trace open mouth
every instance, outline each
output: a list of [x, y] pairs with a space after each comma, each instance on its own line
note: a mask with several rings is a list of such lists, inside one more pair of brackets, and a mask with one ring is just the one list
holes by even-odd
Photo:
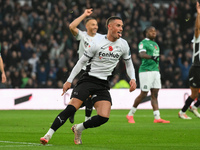
[[117, 32], [119, 37], [123, 36], [122, 35], [122, 32]]

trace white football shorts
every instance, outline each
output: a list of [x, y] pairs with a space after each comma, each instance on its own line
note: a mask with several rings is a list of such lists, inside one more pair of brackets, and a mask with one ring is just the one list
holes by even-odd
[[150, 71], [146, 72], [141, 72], [139, 73], [140, 89], [143, 91], [147, 92], [151, 89], [153, 88], [158, 89], [162, 88], [161, 87], [161, 76], [159, 72], [157, 71]]

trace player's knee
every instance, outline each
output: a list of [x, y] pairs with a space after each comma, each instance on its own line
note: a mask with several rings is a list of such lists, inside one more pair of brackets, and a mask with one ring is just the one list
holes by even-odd
[[195, 94], [194, 92], [191, 96], [192, 99], [198, 98], [199, 94], [197, 91]]

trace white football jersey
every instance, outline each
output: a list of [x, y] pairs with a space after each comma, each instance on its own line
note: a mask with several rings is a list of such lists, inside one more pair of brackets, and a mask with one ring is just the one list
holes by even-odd
[[200, 66], [200, 35], [197, 39], [194, 35], [193, 41], [192, 39], [193, 45], [193, 59], [192, 57], [193, 66]]
[[97, 33], [96, 34], [94, 37], [88, 35], [86, 31], [84, 31], [78, 30], [78, 33], [76, 37], [75, 38], [79, 41], [80, 41], [78, 50], [79, 58], [80, 60], [80, 58], [83, 54], [85, 50], [85, 48], [87, 48], [90, 42], [92, 42], [96, 37], [101, 36], [103, 36], [101, 34]]
[[87, 71], [89, 75], [96, 77], [100, 79], [107, 80], [107, 77], [111, 75], [113, 71], [120, 59], [121, 56], [124, 60], [128, 60], [131, 59], [130, 50], [128, 43], [127, 43], [124, 39], [120, 38], [114, 42], [112, 42], [108, 40], [106, 35], [104, 35], [95, 38], [92, 43], [89, 44], [84, 53], [85, 56], [91, 58], [90, 67], [87, 67]]

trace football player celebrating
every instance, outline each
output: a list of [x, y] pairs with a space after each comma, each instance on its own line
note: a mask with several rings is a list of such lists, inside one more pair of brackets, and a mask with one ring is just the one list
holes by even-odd
[[130, 87], [129, 91], [131, 92], [136, 89], [135, 72], [131, 58], [129, 45], [125, 40], [121, 38], [123, 29], [123, 23], [122, 19], [116, 16], [114, 16], [107, 19], [106, 24], [108, 30], [107, 35], [105, 35], [95, 39], [91, 44], [89, 44], [83, 55], [79, 60], [73, 69], [69, 77], [63, 86], [63, 95], [67, 90], [71, 88], [71, 84], [76, 75], [80, 72], [84, 65], [90, 60], [91, 61], [86, 72], [79, 80], [76, 87], [72, 91], [71, 99], [68, 106], [56, 117], [52, 125], [48, 131], [45, 136], [40, 139], [40, 142], [45, 145], [50, 139], [56, 130], [62, 126], [70, 116], [76, 112], [82, 104], [89, 96], [89, 95], [93, 95], [92, 101], [97, 112], [97, 115], [93, 116], [88, 120], [82, 123], [72, 126], [72, 130], [75, 136], [74, 141], [75, 144], [82, 144], [81, 136], [83, 130], [90, 128], [98, 127], [106, 123], [109, 119], [112, 101], [109, 91], [109, 86], [108, 77], [112, 74], [114, 69], [117, 65], [121, 57], [122, 57], [125, 63], [127, 73], [130, 78]]

